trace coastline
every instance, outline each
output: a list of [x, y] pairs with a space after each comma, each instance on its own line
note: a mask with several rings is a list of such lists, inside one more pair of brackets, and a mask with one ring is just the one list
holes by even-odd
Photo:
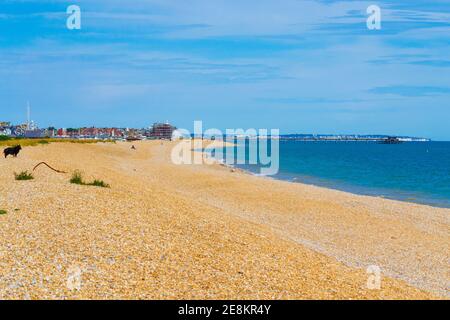
[[[0, 200], [0, 206], [9, 212], [1, 217], [0, 228], [6, 240], [1, 246], [0, 297], [5, 298], [23, 297], [26, 291], [31, 297], [68, 298], [183, 298], [306, 299], [317, 298], [340, 299], [404, 299], [448, 297], [448, 252], [449, 210], [377, 198], [356, 195], [324, 188], [257, 177], [220, 165], [176, 166], [169, 161], [172, 142], [135, 142], [137, 150], [131, 151], [128, 143], [84, 145], [56, 144], [26, 148], [19, 158], [0, 162], [3, 183], [0, 190], [6, 196]], [[111, 189], [93, 188], [68, 184], [69, 175], [59, 175], [43, 169], [36, 172], [34, 182], [14, 182], [12, 172], [31, 167], [42, 158], [68, 173], [79, 168], [90, 178], [100, 178], [111, 184]], [[83, 272], [83, 287], [77, 291], [66, 290], [65, 285], [67, 270], [72, 264], [79, 265]], [[373, 264], [381, 266], [383, 279], [381, 290], [368, 290], [366, 268]], [[35, 284], [41, 274], [47, 279], [42, 287]]]
[[415, 204], [445, 209], [450, 209], [450, 204], [444, 203], [440, 200], [436, 200], [435, 198], [423, 197], [417, 197], [413, 198], [409, 196], [400, 197], [388, 189], [384, 190], [359, 187], [343, 183], [334, 183], [324, 179], [320, 179], [316, 177], [309, 177], [292, 174], [286, 174], [285, 177], [273, 176], [265, 176], [254, 172], [247, 168], [239, 166], [227, 165], [231, 168], [243, 171], [254, 176], [292, 183], [298, 183], [311, 186], [320, 187], [325, 189], [339, 191], [361, 196], [365, 196], [395, 201], [399, 201], [404, 203]]
[[[252, 175], [283, 181], [321, 187], [334, 190], [346, 192], [357, 195], [367, 196], [409, 203], [418, 204], [439, 208], [450, 209], [450, 200], [441, 194], [431, 194], [421, 190], [416, 190], [405, 188], [403, 189], [401, 185], [396, 188], [391, 187], [375, 186], [369, 186], [353, 181], [347, 181], [343, 179], [339, 179], [328, 177], [321, 177], [317, 175], [309, 175], [293, 171], [283, 170], [285, 168], [280, 168], [280, 172], [272, 176], [265, 176], [257, 173], [259, 166], [246, 164], [242, 165], [227, 164], [218, 159], [219, 163], [223, 163], [231, 168], [244, 171]], [[222, 146], [213, 144], [212, 148], [220, 147]], [[228, 145], [224, 147], [234, 147], [237, 145]]]

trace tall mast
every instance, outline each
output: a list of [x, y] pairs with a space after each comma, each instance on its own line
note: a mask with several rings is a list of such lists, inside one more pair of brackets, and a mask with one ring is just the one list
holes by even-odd
[[31, 112], [30, 109], [30, 104], [28, 100], [27, 102], [27, 130], [30, 130], [30, 123], [31, 125], [30, 120], [31, 122], [30, 117]]

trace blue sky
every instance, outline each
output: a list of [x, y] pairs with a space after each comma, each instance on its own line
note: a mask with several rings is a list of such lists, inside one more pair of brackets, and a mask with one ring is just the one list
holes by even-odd
[[[191, 129], [194, 120], [203, 120], [206, 128], [280, 128], [282, 133], [345, 133], [409, 135], [421, 136], [450, 141], [450, 0], [345, 1], [267, 0], [102, 0], [62, 1], [0, 0], [0, 119], [23, 123], [27, 99], [31, 102], [33, 119], [43, 126], [75, 127], [80, 125], [145, 127], [156, 121], [170, 120], [179, 127]], [[366, 28], [366, 8], [374, 3], [382, 8], [382, 30], [372, 31]], [[82, 9], [82, 30], [66, 29], [66, 8], [73, 3]]]

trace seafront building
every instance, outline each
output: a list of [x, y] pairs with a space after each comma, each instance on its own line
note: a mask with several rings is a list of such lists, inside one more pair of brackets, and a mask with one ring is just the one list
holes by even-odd
[[148, 137], [154, 139], [162, 139], [171, 140], [173, 132], [177, 129], [173, 126], [167, 122], [165, 123], [155, 123], [151, 128], [150, 133]]
[[6, 121], [0, 121], [0, 136], [31, 138], [59, 138], [82, 139], [122, 140], [129, 139], [139, 140], [148, 139], [171, 139], [176, 127], [167, 122], [163, 123], [158, 122], [147, 128], [143, 128], [139, 129], [135, 128], [119, 128], [113, 127], [99, 128], [92, 126], [93, 127], [70, 128], [58, 128], [52, 127], [41, 129], [32, 121], [27, 121], [26, 123], [18, 125], [14, 125]]

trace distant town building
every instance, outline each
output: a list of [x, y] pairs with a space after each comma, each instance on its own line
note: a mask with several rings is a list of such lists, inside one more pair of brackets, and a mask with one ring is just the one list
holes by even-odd
[[50, 127], [48, 128], [43, 130], [43, 133], [44, 137], [52, 138], [52, 137], [56, 136], [56, 129], [52, 127]]
[[67, 128], [66, 131], [66, 135], [71, 138], [76, 138], [80, 136], [80, 129], [74, 128]]
[[173, 132], [177, 129], [173, 126], [166, 122], [167, 123], [155, 123], [152, 127], [150, 131], [150, 136], [148, 137], [155, 139], [165, 139], [170, 140], [172, 137]]
[[23, 136], [26, 138], [41, 138], [45, 136], [44, 134], [44, 130], [40, 129], [35, 129], [31, 130], [27, 130], [25, 131]]
[[3, 136], [11, 136], [12, 132], [10, 128], [4, 127], [0, 127], [0, 135]]
[[0, 122], [0, 135], [3, 136], [10, 136], [12, 132], [11, 131], [10, 126], [11, 126], [10, 122]]
[[61, 128], [57, 130], [57, 136], [60, 137], [65, 137], [67, 136], [67, 132], [66, 129]]

